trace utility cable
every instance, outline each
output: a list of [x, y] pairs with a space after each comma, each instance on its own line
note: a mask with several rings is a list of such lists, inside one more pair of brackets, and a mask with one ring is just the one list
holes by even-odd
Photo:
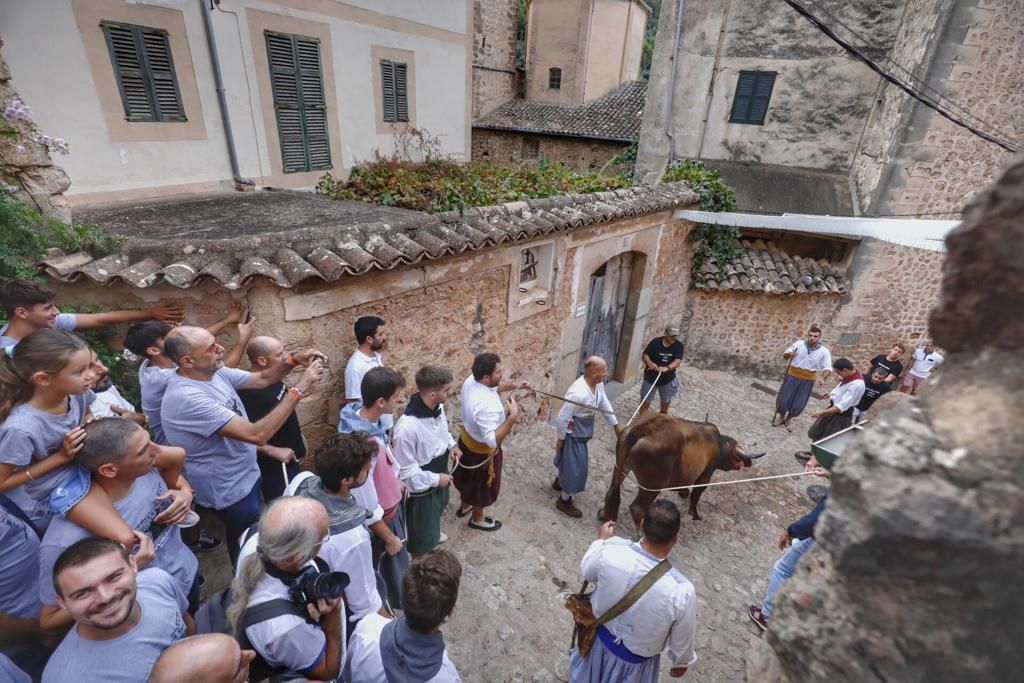
[[896, 86], [915, 99], [955, 124], [988, 141], [1010, 152], [1018, 152], [1022, 149], [1018, 143], [998, 137], [975, 127], [945, 106], [929, 98], [912, 85], [907, 83], [879, 64], [861, 50], [838, 35], [829, 27], [796, 0], [783, 0], [792, 8], [832, 40], [885, 79]]

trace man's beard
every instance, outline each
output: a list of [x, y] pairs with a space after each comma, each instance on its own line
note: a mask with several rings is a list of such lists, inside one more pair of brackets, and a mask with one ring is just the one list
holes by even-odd
[[106, 604], [92, 614], [86, 615], [85, 622], [92, 627], [100, 629], [115, 629], [125, 623], [130, 617], [135, 604], [135, 601], [131, 591], [126, 590], [116, 596], [111, 602], [118, 602], [123, 600], [126, 595], [133, 598], [126, 601], [124, 611], [110, 616], [106, 616], [98, 620], [92, 615], [102, 611]]
[[388, 340], [385, 340], [381, 342], [371, 342], [371, 350], [376, 352], [383, 350], [386, 346]]
[[95, 392], [99, 393], [109, 390], [113, 385], [112, 380], [108, 374], [96, 380], [95, 380], [92, 388]]

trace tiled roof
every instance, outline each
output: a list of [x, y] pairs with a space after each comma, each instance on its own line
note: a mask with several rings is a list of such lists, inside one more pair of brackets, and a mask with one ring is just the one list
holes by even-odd
[[692, 279], [697, 288], [707, 291], [733, 291], [772, 294], [841, 294], [849, 291], [851, 285], [845, 274], [835, 269], [825, 259], [817, 260], [789, 255], [777, 248], [775, 244], [758, 239], [754, 241], [744, 240], [734, 244], [740, 249], [740, 255], [734, 260], [721, 266], [713, 258], [704, 263]]
[[[198, 236], [219, 231], [216, 222], [196, 220], [193, 225], [195, 238], [128, 238], [119, 252], [96, 260], [86, 253], [67, 254], [54, 250], [40, 266], [40, 271], [53, 278], [70, 283], [85, 278], [103, 284], [122, 282], [141, 289], [165, 282], [184, 289], [210, 278], [227, 289], [238, 289], [257, 278], [265, 278], [286, 289], [305, 283], [332, 282], [376, 269], [382, 270], [554, 233], [695, 204], [699, 200], [683, 181], [581, 195], [572, 194], [487, 207], [435, 214], [412, 212], [389, 223], [357, 221], [282, 231], [272, 231], [208, 240]], [[254, 217], [232, 215], [233, 222], [261, 222], [260, 203], [253, 201], [254, 192], [223, 196], [221, 202], [235, 201]], [[131, 224], [133, 210], [145, 212], [152, 234], [161, 234], [152, 205], [125, 208], [118, 216], [118, 224]], [[333, 201], [302, 194], [312, 213], [324, 214], [323, 202]], [[169, 212], [188, 203], [178, 199], [165, 207]], [[230, 203], [210, 215], [230, 214]], [[271, 193], [267, 195], [287, 194], [291, 202], [298, 193]], [[264, 211], [272, 211], [273, 204], [266, 204]]]
[[474, 122], [474, 128], [488, 129], [632, 142], [638, 140], [648, 84], [642, 81], [631, 81], [621, 85], [619, 89], [593, 101], [574, 105], [538, 102], [516, 99], [506, 102], [490, 113]]

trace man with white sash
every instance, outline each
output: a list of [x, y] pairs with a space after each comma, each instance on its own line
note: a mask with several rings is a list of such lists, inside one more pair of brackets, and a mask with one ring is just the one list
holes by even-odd
[[552, 485], [553, 490], [561, 492], [555, 507], [570, 517], [581, 518], [583, 513], [574, 505], [573, 496], [584, 491], [588, 475], [589, 456], [588, 443], [594, 432], [595, 408], [600, 411], [603, 418], [608, 425], [613, 427], [617, 438], [622, 430], [617, 421], [605, 391], [604, 382], [608, 374], [608, 367], [605, 360], [597, 356], [590, 356], [584, 362], [584, 373], [569, 388], [565, 395], [566, 401], [552, 419], [558, 435], [554, 464], [558, 469], [558, 473]]
[[799, 416], [805, 408], [814, 386], [814, 382], [820, 371], [822, 382], [831, 375], [832, 358], [829, 349], [820, 342], [821, 330], [817, 327], [811, 327], [805, 340], [798, 340], [783, 353], [783, 358], [790, 361], [786, 376], [777, 398], [776, 411], [782, 425], [787, 427], [792, 418]]

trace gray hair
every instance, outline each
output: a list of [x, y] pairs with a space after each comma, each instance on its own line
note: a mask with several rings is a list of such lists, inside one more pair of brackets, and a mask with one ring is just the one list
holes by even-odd
[[263, 565], [264, 561], [283, 569], [290, 566], [301, 566], [315, 557], [321, 537], [316, 525], [311, 523], [311, 513], [319, 512], [326, 520], [326, 512], [320, 502], [304, 497], [285, 497], [274, 500], [266, 510], [260, 522], [258, 532], [257, 551], [241, 561], [240, 570], [232, 583], [232, 603], [226, 611], [226, 615], [236, 637], [240, 636], [242, 619], [247, 608], [251, 593], [266, 573]]

